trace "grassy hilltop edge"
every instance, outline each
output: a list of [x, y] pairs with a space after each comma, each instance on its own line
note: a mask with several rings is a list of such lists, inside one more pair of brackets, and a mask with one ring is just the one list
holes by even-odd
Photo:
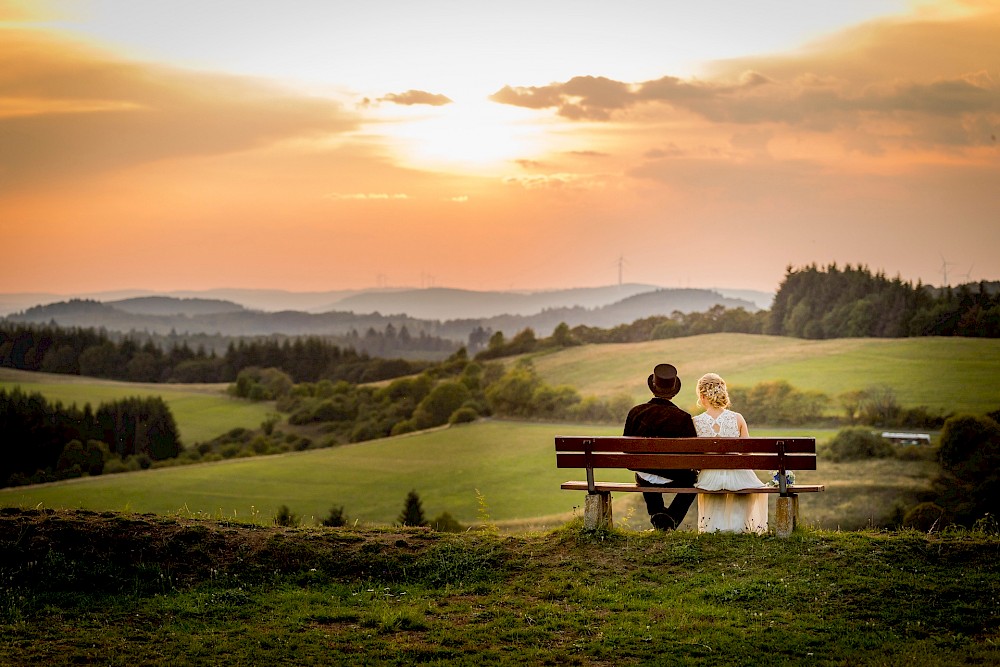
[[1000, 538], [995, 531], [954, 531], [936, 534], [799, 530], [789, 539], [753, 536], [608, 532], [584, 533], [577, 521], [551, 532], [504, 536], [488, 531], [452, 535], [417, 529], [374, 530], [264, 527], [234, 522], [90, 511], [14, 510], [0, 509], [0, 663], [65, 665], [95, 662], [112, 665], [247, 664], [406, 664], [421, 661], [463, 664], [696, 664], [938, 665], [995, 664], [1000, 660]]

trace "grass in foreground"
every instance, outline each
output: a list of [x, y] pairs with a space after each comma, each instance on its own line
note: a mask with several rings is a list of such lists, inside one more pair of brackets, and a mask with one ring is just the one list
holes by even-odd
[[463, 664], [932, 665], [995, 664], [1000, 658], [1000, 536], [967, 531], [940, 534], [802, 531], [785, 540], [768, 536], [581, 532], [578, 522], [549, 533], [506, 538], [488, 532], [448, 535], [421, 530], [269, 529], [243, 524], [92, 512], [53, 513], [4, 510], [0, 515], [0, 663], [65, 665], [95, 662], [110, 665], [257, 664], [410, 664], [418, 661]]

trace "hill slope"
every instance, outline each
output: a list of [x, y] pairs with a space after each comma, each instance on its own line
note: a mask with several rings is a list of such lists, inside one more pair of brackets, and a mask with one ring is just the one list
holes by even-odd
[[697, 379], [706, 372], [720, 373], [731, 386], [749, 387], [765, 381], [785, 380], [800, 389], [825, 392], [833, 402], [830, 409], [837, 412], [836, 397], [844, 392], [881, 384], [892, 387], [902, 405], [910, 407], [924, 406], [947, 413], [956, 410], [983, 414], [1000, 407], [1000, 352], [999, 339], [941, 338], [807, 340], [784, 337], [737, 334], [714, 334], [633, 344], [588, 345], [533, 357], [538, 372], [549, 384], [569, 384], [585, 395], [609, 396], [626, 392], [636, 401], [648, 400], [647, 377], [655, 363], [668, 362], [678, 367], [684, 386], [676, 402], [687, 410], [698, 410], [694, 390]]

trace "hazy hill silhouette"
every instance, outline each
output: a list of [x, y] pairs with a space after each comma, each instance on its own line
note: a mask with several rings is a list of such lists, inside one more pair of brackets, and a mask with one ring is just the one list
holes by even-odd
[[191, 334], [201, 333], [240, 336], [283, 334], [288, 335], [347, 335], [353, 331], [364, 334], [370, 327], [382, 332], [390, 322], [398, 331], [404, 325], [411, 335], [425, 334], [465, 342], [476, 326], [512, 335], [530, 326], [540, 336], [547, 336], [559, 324], [612, 327], [649, 316], [705, 311], [716, 305], [753, 311], [758, 308], [751, 301], [725, 297], [716, 291], [696, 289], [648, 289], [644, 286], [629, 286], [532, 293], [489, 293], [444, 289], [414, 290], [392, 293], [369, 294], [367, 300], [350, 296], [340, 302], [340, 308], [317, 314], [294, 309], [275, 312], [252, 310], [233, 302], [219, 299], [177, 298], [162, 296], [134, 298], [105, 302], [77, 299], [32, 307], [7, 317], [7, 321], [44, 324], [53, 322], [62, 327], [104, 328], [112, 331]]

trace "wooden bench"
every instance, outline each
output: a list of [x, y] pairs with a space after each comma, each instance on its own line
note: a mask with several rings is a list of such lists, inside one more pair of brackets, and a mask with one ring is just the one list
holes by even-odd
[[[824, 491], [824, 485], [787, 485], [785, 475], [787, 471], [816, 470], [816, 454], [815, 439], [811, 437], [682, 438], [556, 436], [555, 442], [557, 468], [581, 468], [586, 470], [586, 481], [568, 481], [561, 484], [562, 489], [587, 491], [584, 512], [584, 521], [586, 529], [611, 528], [613, 524], [611, 498], [613, 492], [705, 493], [778, 493], [774, 525], [776, 534], [785, 537], [793, 531], [798, 519], [798, 493]], [[634, 483], [595, 482], [594, 470], [599, 468], [642, 470], [671, 469], [742, 469], [779, 471], [779, 485], [732, 491], [706, 491], [701, 489], [638, 485]]]

